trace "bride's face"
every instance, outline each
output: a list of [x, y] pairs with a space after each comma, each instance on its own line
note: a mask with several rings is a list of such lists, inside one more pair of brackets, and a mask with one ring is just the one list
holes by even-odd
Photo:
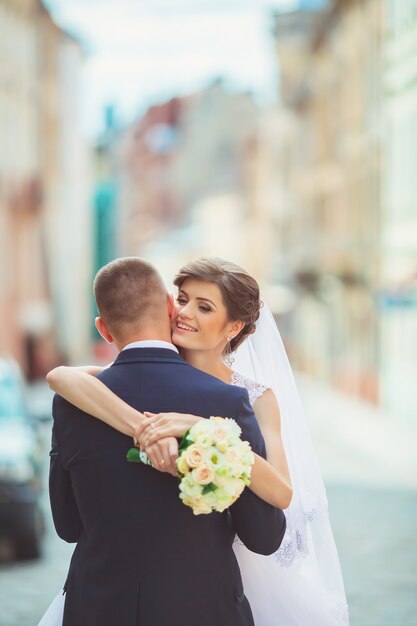
[[226, 345], [227, 337], [232, 334], [233, 322], [228, 321], [227, 311], [222, 299], [221, 291], [216, 284], [195, 279], [189, 278], [182, 284], [177, 297], [177, 314], [172, 325], [172, 340], [175, 345], [188, 350], [215, 350], [221, 353]]

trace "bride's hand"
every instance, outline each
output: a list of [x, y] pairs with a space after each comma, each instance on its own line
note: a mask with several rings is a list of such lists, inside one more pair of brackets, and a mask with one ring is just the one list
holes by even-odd
[[169, 473], [177, 478], [178, 475], [175, 462], [178, 457], [178, 441], [174, 437], [169, 437], [161, 440], [150, 445], [144, 449], [151, 462], [153, 467], [159, 471]]
[[162, 438], [169, 437], [181, 438], [189, 428], [190, 428], [198, 421], [203, 418], [189, 414], [173, 413], [165, 413], [153, 414], [149, 412], [144, 412], [147, 421], [135, 431], [135, 438], [142, 449], [153, 444]]

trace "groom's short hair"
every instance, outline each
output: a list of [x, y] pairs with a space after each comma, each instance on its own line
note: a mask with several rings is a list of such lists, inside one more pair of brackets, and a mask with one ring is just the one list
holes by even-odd
[[167, 314], [167, 292], [160, 274], [150, 263], [138, 257], [125, 257], [114, 260], [99, 270], [94, 280], [94, 294], [99, 314], [112, 334], [119, 338], [134, 328], [138, 329], [150, 320], [156, 322], [163, 319]]

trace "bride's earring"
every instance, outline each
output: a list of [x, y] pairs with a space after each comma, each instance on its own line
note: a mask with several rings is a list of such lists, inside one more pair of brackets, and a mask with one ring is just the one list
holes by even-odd
[[233, 338], [234, 337], [227, 337], [227, 351], [223, 358], [223, 360], [228, 367], [230, 367], [234, 364], [235, 357], [231, 349], [231, 347], [230, 343]]

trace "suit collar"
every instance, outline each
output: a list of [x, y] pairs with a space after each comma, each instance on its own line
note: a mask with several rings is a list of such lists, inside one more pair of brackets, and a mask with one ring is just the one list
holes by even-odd
[[165, 341], [159, 340], [140, 340], [129, 343], [122, 349], [125, 350], [136, 348], [159, 348], [168, 349], [177, 353], [178, 353], [177, 347], [173, 344]]
[[123, 364], [129, 362], [173, 362], [188, 365], [178, 353], [168, 348], [154, 348], [130, 348], [120, 352], [113, 365]]

